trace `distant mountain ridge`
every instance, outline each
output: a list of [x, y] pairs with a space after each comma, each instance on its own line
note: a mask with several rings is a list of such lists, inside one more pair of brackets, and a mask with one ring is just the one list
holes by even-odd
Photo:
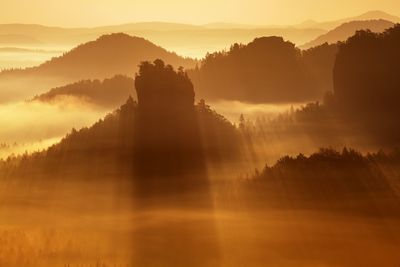
[[309, 27], [317, 28], [325, 30], [331, 30], [341, 25], [342, 24], [353, 21], [374, 20], [385, 20], [390, 21], [394, 23], [400, 23], [400, 17], [386, 13], [386, 12], [378, 10], [373, 10], [362, 14], [358, 16], [352, 17], [336, 20], [331, 21], [319, 22], [312, 20], [308, 20], [304, 22], [297, 25], [297, 27], [302, 28], [311, 28]]
[[301, 46], [302, 49], [306, 49], [320, 45], [324, 43], [332, 44], [340, 41], [344, 41], [356, 33], [356, 31], [363, 30], [370, 30], [373, 32], [382, 32], [385, 30], [394, 26], [394, 23], [390, 21], [379, 19], [381, 20], [370, 20], [360, 21], [362, 20], [348, 22], [341, 25], [336, 28]]

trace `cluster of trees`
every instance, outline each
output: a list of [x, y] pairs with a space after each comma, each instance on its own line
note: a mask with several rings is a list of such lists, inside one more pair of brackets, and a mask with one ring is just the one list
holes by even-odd
[[336, 45], [324, 45], [303, 52], [292, 43], [284, 40], [280, 37], [261, 37], [246, 45], [234, 44], [229, 51], [210, 54], [202, 61], [200, 67], [189, 71], [189, 75], [200, 95], [208, 99], [226, 99], [257, 103], [276, 102], [301, 102], [321, 99], [324, 93], [332, 88], [332, 71], [335, 55], [337, 51]]
[[399, 121], [400, 107], [399, 103], [400, 99], [400, 77], [398, 71], [400, 59], [400, 24], [381, 33], [374, 33], [370, 31], [360, 31], [341, 45], [334, 67], [334, 99], [338, 108], [342, 111], [350, 122], [357, 124], [367, 132], [369, 132], [378, 140], [381, 145], [394, 144], [398, 145], [400, 142], [400, 130]]
[[272, 167], [267, 166], [261, 172], [256, 171], [254, 175], [244, 183], [245, 191], [249, 197], [259, 203], [260, 199], [270, 198], [276, 200], [275, 204], [291, 206], [291, 208], [318, 207], [333, 209], [363, 212], [379, 216], [387, 212], [393, 213], [400, 210], [399, 199], [400, 195], [398, 175], [400, 174], [400, 154], [398, 149], [386, 153], [382, 151], [372, 154], [363, 155], [355, 150], [344, 148], [341, 152], [331, 149], [323, 149], [307, 157], [302, 154], [294, 157], [286, 156], [277, 161]]

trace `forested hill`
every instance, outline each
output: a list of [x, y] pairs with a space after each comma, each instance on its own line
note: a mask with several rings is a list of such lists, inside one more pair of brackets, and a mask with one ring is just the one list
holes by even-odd
[[233, 100], [256, 103], [275, 103], [304, 102], [322, 99], [324, 93], [332, 89], [331, 74], [336, 53], [336, 49], [326, 45], [307, 51], [303, 52], [292, 43], [287, 41], [280, 37], [264, 37], [258, 38], [246, 45], [236, 44], [232, 45], [229, 51], [210, 54], [201, 62], [200, 67], [190, 71], [188, 73], [194, 84], [199, 95], [207, 99], [216, 99]]
[[192, 84], [183, 70], [175, 71], [172, 66], [166, 65], [159, 59], [153, 63], [145, 62], [141, 64], [139, 72], [136, 78], [136, 87], [138, 98], [136, 103], [130, 96], [126, 103], [114, 112], [90, 127], [72, 131], [59, 143], [51, 147], [45, 151], [23, 156], [3, 162], [2, 172], [12, 176], [23, 176], [32, 177], [37, 174], [54, 179], [58, 177], [95, 177], [99, 178], [109, 175], [123, 175], [139, 177], [178, 176], [190, 173], [205, 172], [206, 164], [216, 164], [239, 157], [240, 151], [240, 142], [238, 130], [222, 116], [213, 111], [202, 100], [198, 105], [194, 105], [194, 90]]

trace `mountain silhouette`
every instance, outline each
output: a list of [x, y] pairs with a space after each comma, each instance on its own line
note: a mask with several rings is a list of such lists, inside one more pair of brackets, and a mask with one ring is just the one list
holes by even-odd
[[83, 80], [76, 83], [70, 84], [60, 87], [54, 88], [43, 94], [34, 97], [31, 101], [37, 101], [51, 103], [63, 102], [65, 100], [78, 100], [101, 107], [112, 108], [119, 105], [125, 101], [129, 96], [134, 94], [134, 80], [126, 76], [118, 75], [102, 81], [98, 80]]
[[360, 21], [379, 20], [383, 20], [390, 21], [394, 23], [399, 23], [400, 21], [400, 17], [389, 14], [383, 11], [377, 10], [372, 10], [357, 16], [331, 21], [321, 22], [317, 22], [312, 20], [308, 20], [298, 25], [297, 26], [297, 27], [304, 28], [317, 28], [327, 30], [331, 30], [340, 26], [340, 25], [354, 21]]
[[305, 44], [300, 47], [305, 49], [323, 44], [324, 43], [332, 44], [340, 41], [344, 41], [355, 34], [359, 30], [370, 30], [373, 32], [382, 32], [385, 30], [394, 26], [393, 22], [385, 20], [368, 20], [364, 21], [353, 21], [345, 23], [334, 29], [320, 36], [314, 40]]
[[[185, 59], [163, 49], [142, 38], [134, 37], [120, 33], [103, 36], [94, 41], [82, 44], [61, 56], [52, 59], [36, 67], [29, 68], [18, 70], [9, 70], [0, 72], [0, 101], [5, 101], [8, 99], [22, 99], [35, 94], [42, 93], [40, 91], [85, 79], [100, 79], [109, 78], [116, 75], [126, 75], [131, 76], [135, 73], [140, 62], [147, 60], [154, 60], [158, 58], [162, 59], [176, 67], [193, 67], [196, 61], [189, 59]], [[13, 84], [12, 88], [12, 92], [10, 92], [10, 84]]]

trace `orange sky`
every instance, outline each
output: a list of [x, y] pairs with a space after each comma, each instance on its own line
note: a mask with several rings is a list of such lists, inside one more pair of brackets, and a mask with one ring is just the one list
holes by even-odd
[[322, 21], [358, 15], [367, 11], [379, 9], [395, 15], [400, 15], [400, 0], [305, 0], [301, 1], [297, 0], [203, 0], [199, 1], [183, 0], [70, 0], [0, 0], [0, 23], [32, 23], [63, 26], [93, 26], [144, 21], [164, 21], [197, 24], [212, 22], [228, 22], [258, 24], [294, 24], [309, 19]]

